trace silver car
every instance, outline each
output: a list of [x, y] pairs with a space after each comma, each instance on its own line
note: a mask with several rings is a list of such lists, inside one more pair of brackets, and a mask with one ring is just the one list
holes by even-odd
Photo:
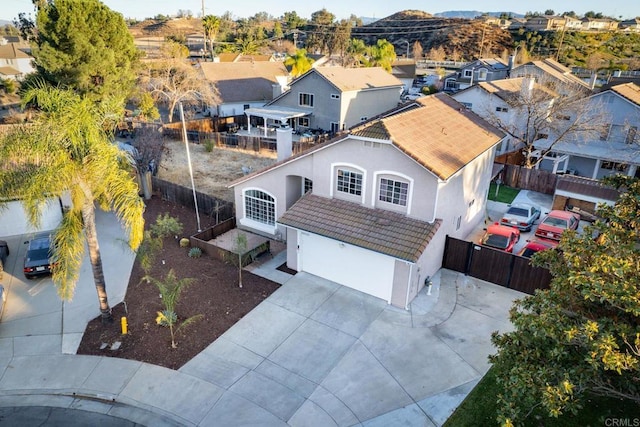
[[520, 203], [515, 203], [510, 205], [500, 222], [501, 224], [517, 228], [522, 231], [530, 231], [536, 220], [540, 219], [541, 211], [540, 207], [528, 204]]

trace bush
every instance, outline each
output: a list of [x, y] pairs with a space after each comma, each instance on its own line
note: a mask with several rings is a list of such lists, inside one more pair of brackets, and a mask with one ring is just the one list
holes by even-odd
[[176, 235], [182, 232], [183, 226], [176, 218], [172, 217], [167, 213], [163, 215], [157, 215], [156, 223], [151, 225], [150, 229], [153, 235], [161, 239], [168, 237], [172, 235]]
[[212, 152], [216, 145], [215, 141], [212, 139], [205, 139], [203, 143], [203, 145], [206, 153], [207, 152]]
[[179, 246], [185, 248], [188, 247], [190, 244], [190, 240], [187, 238], [181, 238], [179, 244], [181, 245]]
[[194, 258], [198, 258], [202, 255], [202, 251], [200, 248], [196, 247], [192, 247], [189, 251], [188, 254], [189, 257]]

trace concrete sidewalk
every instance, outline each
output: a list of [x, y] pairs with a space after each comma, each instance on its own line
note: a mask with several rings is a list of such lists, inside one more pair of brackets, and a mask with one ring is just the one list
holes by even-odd
[[[442, 269], [433, 279], [433, 287], [422, 291], [407, 311], [396, 309], [378, 299], [305, 273], [280, 276], [283, 286], [178, 371], [122, 359], [62, 354], [28, 354], [18, 351], [12, 339], [0, 339], [0, 406], [50, 406], [79, 409], [112, 415], [146, 425], [227, 426], [256, 425], [266, 426], [441, 425], [488, 369], [487, 355], [493, 351], [489, 336], [493, 330], [509, 331], [508, 312], [513, 300], [523, 294]], [[272, 266], [265, 265], [262, 269], [272, 271]], [[272, 263], [282, 263], [275, 257]]]

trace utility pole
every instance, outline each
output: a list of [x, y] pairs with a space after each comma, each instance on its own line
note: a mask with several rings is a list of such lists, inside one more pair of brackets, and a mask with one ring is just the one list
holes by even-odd
[[486, 26], [483, 22], [483, 28], [481, 40], [480, 45], [480, 50], [478, 58], [482, 58], [482, 53], [484, 41], [485, 35]]
[[202, 5], [202, 9], [201, 16], [203, 27], [203, 31], [204, 37], [203, 35], [204, 47], [204, 52], [207, 52], [207, 32], [204, 26], [205, 10], [205, 4], [204, 0], [202, 0], [201, 5]]

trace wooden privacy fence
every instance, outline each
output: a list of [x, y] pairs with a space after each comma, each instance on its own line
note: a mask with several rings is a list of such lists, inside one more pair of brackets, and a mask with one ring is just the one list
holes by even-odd
[[518, 165], [508, 164], [504, 164], [503, 172], [499, 176], [503, 184], [510, 187], [534, 191], [546, 194], [554, 194], [557, 182], [561, 176], [548, 171], [535, 169], [528, 169]]
[[442, 267], [455, 271], [508, 288], [531, 294], [537, 289], [544, 289], [548, 288], [552, 277], [548, 269], [532, 266], [529, 259], [498, 250], [485, 247], [475, 243], [454, 238], [447, 236]]
[[[196, 198], [199, 212], [208, 216], [215, 221], [216, 224], [231, 218], [235, 217], [233, 203], [196, 191]], [[154, 191], [159, 191], [163, 199], [176, 203], [183, 206], [195, 209], [195, 204], [192, 189], [185, 187], [160, 179], [156, 177], [152, 177], [152, 182]]]

